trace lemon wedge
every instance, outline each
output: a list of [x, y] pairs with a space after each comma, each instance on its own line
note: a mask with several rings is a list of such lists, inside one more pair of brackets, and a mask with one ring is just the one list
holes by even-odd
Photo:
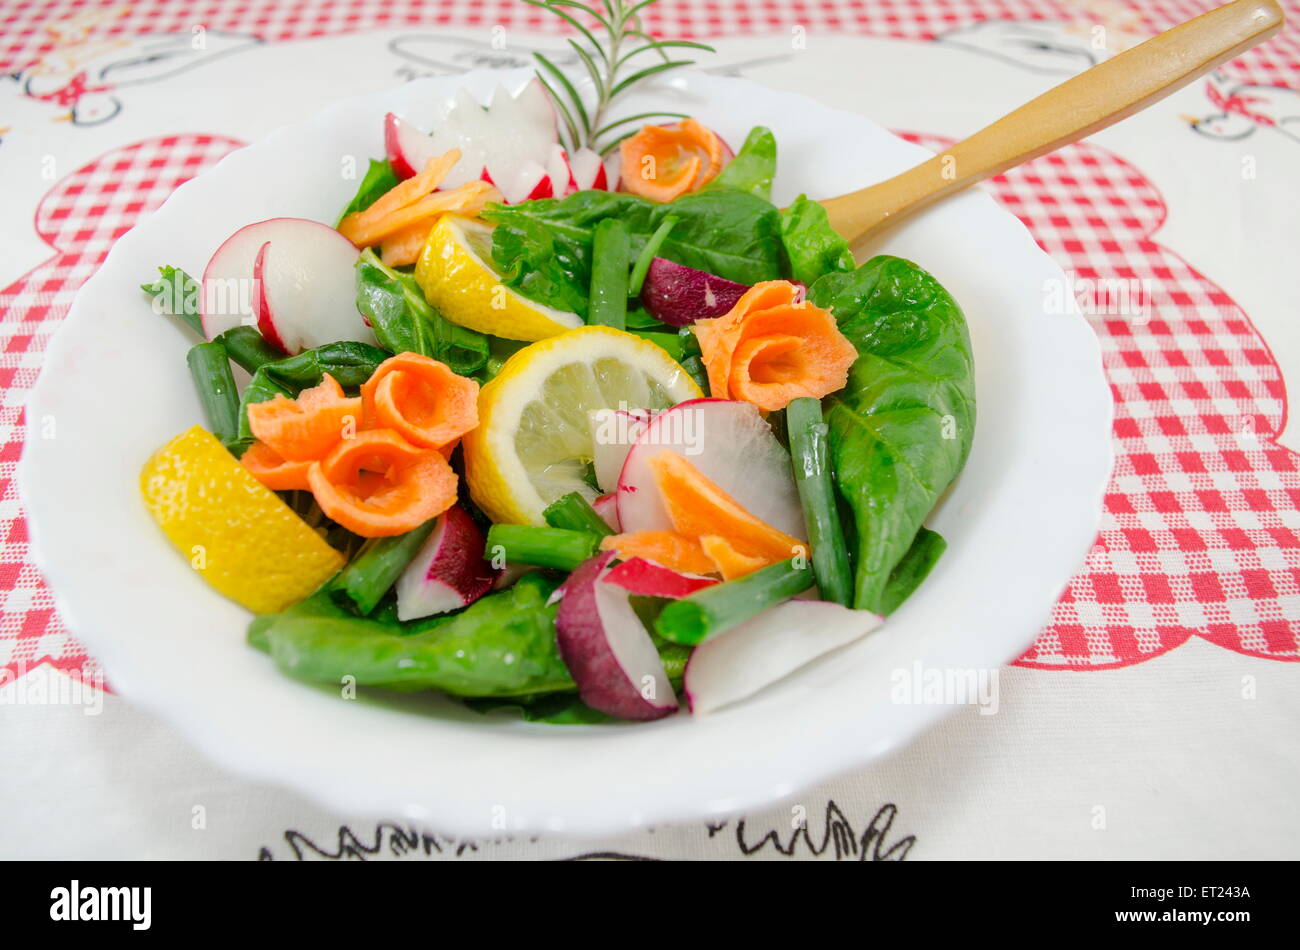
[[473, 499], [495, 522], [544, 524], [543, 508], [563, 495], [575, 490], [590, 500], [597, 496], [586, 477], [594, 454], [589, 411], [625, 408], [658, 410], [703, 395], [692, 377], [657, 345], [624, 331], [602, 326], [585, 326], [533, 343], [511, 356], [498, 375], [483, 387], [479, 396], [479, 426], [464, 437], [466, 477]]
[[538, 341], [584, 325], [577, 314], [558, 310], [530, 300], [503, 284], [491, 261], [492, 227], [480, 221], [458, 215], [447, 214], [441, 217], [430, 233], [416, 265], [415, 278], [430, 304], [449, 321], [477, 331], [513, 340]]
[[345, 559], [278, 497], [254, 478], [211, 434], [196, 425], [168, 442], [151, 457], [140, 474], [140, 491], [146, 507], [172, 543], [213, 588], [256, 613], [280, 612], [312, 593], [342, 567]]

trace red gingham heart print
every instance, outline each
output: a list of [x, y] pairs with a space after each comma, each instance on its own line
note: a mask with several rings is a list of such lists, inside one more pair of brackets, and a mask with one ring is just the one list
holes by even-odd
[[5, 317], [0, 329], [0, 389], [7, 395], [0, 411], [0, 581], [0, 669], [13, 675], [42, 661], [70, 672], [89, 676], [98, 669], [80, 644], [69, 635], [54, 610], [50, 592], [29, 559], [25, 518], [20, 514], [14, 473], [24, 437], [22, 399], [35, 383], [45, 345], [70, 306], [76, 291], [101, 264], [113, 243], [144, 214], [159, 206], [174, 189], [244, 142], [205, 135], [178, 135], [147, 141], [113, 151], [67, 176], [48, 193], [36, 211], [35, 228], [56, 254], [0, 293], [0, 311]]

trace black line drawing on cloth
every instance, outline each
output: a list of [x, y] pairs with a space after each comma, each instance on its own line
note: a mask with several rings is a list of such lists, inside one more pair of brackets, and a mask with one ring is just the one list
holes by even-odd
[[1051, 75], [1074, 75], [1096, 64], [1106, 57], [1106, 49], [1096, 49], [1088, 36], [1082, 35], [1070, 24], [1046, 21], [987, 20], [953, 29], [933, 37], [936, 42], [994, 58], [1032, 72]]
[[254, 35], [198, 28], [194, 32], [158, 34], [90, 39], [83, 33], [56, 36], [56, 46], [19, 72], [0, 76], [0, 102], [7, 93], [46, 103], [62, 111], [56, 118], [69, 120], [74, 126], [97, 126], [114, 118], [125, 107], [119, 91], [164, 80], [223, 57], [258, 45], [263, 41]]
[[[916, 843], [916, 835], [907, 835], [890, 844], [888, 840], [898, 810], [895, 804], [887, 803], [879, 809], [860, 833], [834, 800], [828, 799], [825, 806], [820, 840], [811, 835], [807, 819], [784, 828], [773, 827], [760, 831], [753, 828], [747, 819], [736, 819], [735, 824], [735, 842], [742, 856], [751, 856], [769, 848], [786, 857], [831, 857], [835, 860], [878, 861], [903, 861]], [[709, 837], [713, 837], [724, 831], [730, 821], [708, 824]]]
[[1293, 140], [1300, 141], [1300, 90], [1287, 87], [1235, 82], [1217, 71], [1206, 81], [1205, 94], [1215, 111], [1203, 116], [1184, 116], [1193, 130], [1204, 137], [1228, 141], [1243, 140], [1260, 128], [1273, 129]]

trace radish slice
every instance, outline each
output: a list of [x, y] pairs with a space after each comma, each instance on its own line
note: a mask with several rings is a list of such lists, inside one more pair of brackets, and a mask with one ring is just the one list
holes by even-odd
[[398, 618], [405, 621], [448, 612], [468, 605], [492, 589], [499, 573], [484, 560], [485, 541], [484, 534], [470, 516], [457, 504], [439, 516], [433, 531], [399, 578], [395, 586]]
[[594, 509], [616, 534], [621, 532], [621, 526], [618, 516], [617, 495], [613, 491], [598, 497], [591, 503]]
[[654, 414], [648, 409], [617, 409], [603, 408], [589, 411], [588, 415], [593, 449], [593, 466], [597, 484], [603, 491], [613, 492], [617, 491], [620, 474], [629, 451]]
[[623, 532], [674, 529], [660, 495], [649, 460], [664, 450], [681, 455], [752, 514], [781, 531], [800, 539], [807, 539], [801, 505], [793, 477], [790, 458], [754, 405], [746, 402], [717, 399], [699, 399], [684, 402], [654, 415], [629, 451], [619, 477], [618, 498], [619, 516]]
[[600, 155], [592, 149], [584, 147], [574, 152], [568, 162], [571, 172], [573, 190], [578, 191], [595, 189], [608, 190], [606, 171]]
[[[252, 316], [269, 342], [291, 355], [310, 348], [337, 341], [375, 342], [356, 305], [354, 268], [359, 252], [349, 241], [332, 228], [318, 222], [296, 218], [277, 218], [241, 229], [237, 234], [261, 242], [248, 274], [254, 288]], [[214, 255], [214, 262], [220, 257], [233, 238]], [[204, 277], [205, 285], [209, 282], [210, 263]], [[204, 319], [205, 332], [209, 332], [208, 320]], [[223, 324], [214, 320], [213, 329]]]
[[565, 580], [557, 614], [557, 644], [560, 654], [578, 686], [581, 700], [593, 708], [617, 718], [645, 721], [667, 716], [679, 707], [653, 642], [630, 604], [626, 589], [602, 582], [614, 555], [610, 551], [584, 562]]
[[384, 138], [386, 154], [396, 175], [403, 180], [414, 176], [427, 165], [428, 161], [443, 153], [437, 151], [434, 140], [411, 124], [390, 112], [385, 115]]
[[710, 319], [722, 316], [729, 312], [750, 287], [657, 256], [651, 261], [640, 298], [649, 312], [660, 321], [675, 327], [683, 327], [701, 319]]
[[679, 599], [705, 587], [718, 583], [717, 579], [675, 571], [641, 558], [632, 558], [613, 567], [605, 577], [604, 582], [618, 586], [632, 594], [673, 599]]
[[771, 608], [730, 630], [706, 641], [695, 648], [688, 660], [684, 674], [685, 697], [690, 711], [697, 715], [707, 713], [748, 697], [826, 653], [856, 640], [877, 628], [884, 619], [878, 615], [823, 601], [791, 600]]

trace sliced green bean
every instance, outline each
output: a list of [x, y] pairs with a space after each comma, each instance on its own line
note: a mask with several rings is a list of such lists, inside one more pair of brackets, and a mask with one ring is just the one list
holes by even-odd
[[791, 400], [785, 411], [787, 429], [795, 479], [800, 498], [812, 553], [811, 560], [822, 599], [848, 606], [852, 603], [853, 581], [842, 525], [840, 520], [828, 457], [827, 426], [823, 419], [820, 401], [810, 396]]
[[225, 331], [216, 340], [224, 345], [230, 359], [249, 373], [254, 373], [263, 365], [284, 359], [284, 354], [269, 343], [255, 327], [242, 325]]
[[628, 284], [628, 297], [639, 297], [650, 265], [679, 218], [674, 215], [668, 215], [663, 220], [644, 245], [632, 271]]
[[494, 524], [489, 528], [486, 545], [488, 556], [494, 560], [498, 554], [506, 561], [571, 571], [598, 552], [601, 536], [590, 532], [529, 525]]
[[603, 537], [614, 533], [607, 523], [584, 497], [577, 492], [570, 492], [554, 502], [544, 510], [543, 515], [548, 525], [555, 528], [591, 533]]
[[665, 606], [655, 622], [655, 631], [665, 639], [679, 644], [695, 645], [732, 628], [770, 607], [785, 601], [810, 588], [814, 582], [813, 572], [807, 564], [791, 559], [759, 569], [744, 577], [705, 588]]
[[210, 431], [223, 443], [237, 439], [239, 426], [239, 398], [225, 347], [219, 342], [198, 343], [187, 352], [187, 361]]
[[329, 583], [329, 591], [335, 602], [363, 616], [369, 615], [393, 585], [430, 535], [436, 523], [436, 518], [402, 535], [369, 539], [361, 548], [356, 558]]

